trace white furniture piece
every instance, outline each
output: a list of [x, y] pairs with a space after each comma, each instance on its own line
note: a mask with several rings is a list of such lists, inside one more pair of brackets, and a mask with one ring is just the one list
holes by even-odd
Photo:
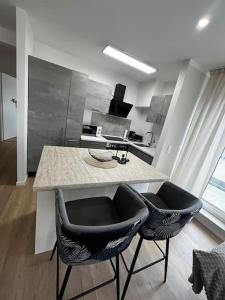
[[88, 149], [82, 148], [45, 146], [42, 153], [41, 158], [33, 187], [33, 190], [37, 192], [36, 232], [35, 243], [35, 253], [41, 253], [52, 249], [54, 245], [56, 237], [55, 232], [55, 191], [58, 187], [64, 189], [64, 197], [66, 201], [98, 196], [106, 196], [113, 197], [117, 188], [120, 183], [127, 183], [131, 185], [139, 192], [147, 192], [148, 188], [150, 182], [162, 182], [168, 179], [166, 176], [159, 172], [153, 167], [143, 161], [129, 152], [128, 157], [131, 161], [125, 165], [118, 164], [117, 168], [109, 169], [105, 169], [97, 168], [87, 164], [83, 159], [88, 156]]

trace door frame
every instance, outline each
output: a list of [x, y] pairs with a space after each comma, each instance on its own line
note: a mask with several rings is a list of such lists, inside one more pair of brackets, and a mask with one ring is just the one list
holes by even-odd
[[4, 141], [3, 140], [3, 106], [2, 91], [2, 73], [0, 73], [0, 142]]

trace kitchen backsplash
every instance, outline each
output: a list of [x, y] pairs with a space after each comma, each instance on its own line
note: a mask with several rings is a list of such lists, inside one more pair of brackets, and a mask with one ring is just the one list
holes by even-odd
[[114, 116], [96, 112], [92, 112], [91, 123], [92, 125], [101, 126], [102, 126], [102, 135], [109, 135], [120, 136], [124, 136], [125, 130], [130, 130], [131, 120]]

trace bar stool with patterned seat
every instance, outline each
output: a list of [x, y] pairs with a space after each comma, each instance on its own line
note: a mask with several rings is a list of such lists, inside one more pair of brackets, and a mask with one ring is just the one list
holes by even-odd
[[[195, 215], [199, 212], [202, 207], [202, 202], [197, 198], [191, 194], [170, 182], [165, 182], [159, 190], [157, 194], [149, 193], [142, 194], [145, 199], [145, 203], [149, 210], [149, 216], [139, 230], [140, 237], [131, 265], [129, 269], [122, 254], [122, 258], [128, 273], [121, 300], [124, 300], [131, 278], [131, 276], [160, 262], [165, 260], [164, 277], [164, 282], [166, 282], [167, 274], [169, 251], [169, 244], [170, 238], [175, 237], [191, 219]], [[153, 241], [162, 253], [162, 258], [159, 259], [147, 265], [136, 270], [134, 270], [135, 266], [141, 247], [143, 240]], [[165, 253], [161, 248], [156, 241], [160, 241], [161, 240], [166, 240], [166, 248]]]
[[[117, 190], [113, 200], [107, 197], [98, 197], [65, 202], [62, 189], [56, 192], [56, 223], [57, 241], [52, 253], [51, 258], [57, 248], [57, 283], [56, 300], [62, 300], [72, 267], [78, 265], [85, 265], [110, 260], [115, 273], [115, 277], [95, 287], [72, 298], [77, 299], [87, 294], [116, 280], [117, 286], [117, 300], [120, 300], [119, 265], [119, 254], [128, 247], [132, 239], [148, 216], [148, 210], [141, 195], [127, 185], [120, 185]], [[68, 266], [65, 275], [60, 292], [59, 291], [59, 257], [62, 262]], [[116, 268], [111, 259], [116, 257]]]

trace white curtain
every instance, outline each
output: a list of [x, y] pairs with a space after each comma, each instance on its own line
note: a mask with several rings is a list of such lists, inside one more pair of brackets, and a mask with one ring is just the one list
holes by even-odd
[[211, 71], [210, 78], [200, 99], [199, 100], [195, 111], [178, 159], [172, 173], [171, 180], [175, 183], [191, 192], [197, 196], [201, 197], [221, 155], [225, 146], [225, 69]]

